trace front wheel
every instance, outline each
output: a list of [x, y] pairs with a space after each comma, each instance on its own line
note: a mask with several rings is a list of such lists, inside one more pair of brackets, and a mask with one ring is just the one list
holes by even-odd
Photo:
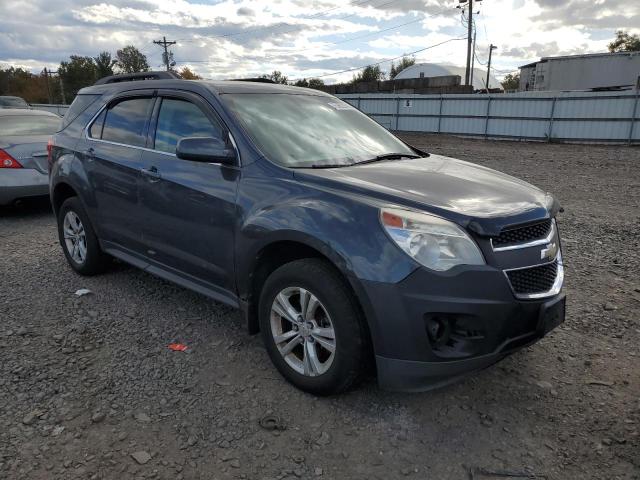
[[351, 388], [362, 376], [366, 362], [368, 336], [352, 293], [341, 276], [327, 262], [317, 259], [303, 259], [286, 264], [272, 273], [265, 283], [261, 294], [259, 310], [261, 332], [270, 357], [279, 372], [289, 381], [302, 390], [319, 395], [335, 394]]
[[108, 262], [108, 258], [100, 248], [99, 243], [85, 210], [77, 197], [71, 197], [63, 202], [58, 213], [58, 230], [59, 240], [68, 262], [74, 270], [83, 275], [93, 275], [103, 272]]

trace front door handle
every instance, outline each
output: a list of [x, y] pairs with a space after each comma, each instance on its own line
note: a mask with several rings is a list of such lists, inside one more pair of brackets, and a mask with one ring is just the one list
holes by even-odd
[[143, 168], [140, 170], [143, 175], [151, 182], [154, 183], [160, 180], [161, 179], [161, 175], [158, 170], [156, 166], [151, 166], [151, 167], [147, 169]]

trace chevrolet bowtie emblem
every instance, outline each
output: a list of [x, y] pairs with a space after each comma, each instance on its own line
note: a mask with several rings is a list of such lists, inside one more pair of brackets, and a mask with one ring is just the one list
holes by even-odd
[[558, 250], [557, 244], [555, 242], [547, 245], [547, 247], [542, 249], [541, 252], [541, 260], [547, 259], [550, 261], [554, 260], [556, 257]]

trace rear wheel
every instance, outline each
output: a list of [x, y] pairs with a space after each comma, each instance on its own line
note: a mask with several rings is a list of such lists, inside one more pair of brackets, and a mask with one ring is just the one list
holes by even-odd
[[83, 275], [92, 275], [103, 272], [109, 260], [100, 248], [99, 243], [85, 210], [77, 197], [71, 197], [64, 201], [58, 212], [58, 231], [60, 243], [68, 262], [74, 270]]
[[268, 352], [275, 366], [284, 377], [300, 389], [319, 395], [335, 394], [350, 389], [361, 377], [367, 354], [367, 334], [352, 293], [340, 275], [327, 262], [317, 259], [303, 259], [286, 264], [272, 273], [265, 283], [261, 294], [259, 311], [261, 332]]

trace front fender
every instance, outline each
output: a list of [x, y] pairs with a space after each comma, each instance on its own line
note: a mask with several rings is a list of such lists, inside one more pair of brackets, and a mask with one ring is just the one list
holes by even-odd
[[[296, 181], [285, 176], [269, 178], [267, 187], [263, 176], [253, 177], [244, 177], [240, 186], [238, 206], [243, 213], [237, 232], [236, 241], [238, 289], [241, 296], [249, 291], [249, 279], [261, 251], [273, 243], [284, 241], [297, 242], [313, 248], [323, 254], [346, 276], [376, 282], [396, 283], [407, 277], [417, 267], [416, 263], [405, 254], [387, 237], [380, 223], [378, 208], [358, 198], [352, 198], [339, 192], [325, 191]], [[261, 192], [260, 201], [253, 201], [256, 197], [252, 192]]]

